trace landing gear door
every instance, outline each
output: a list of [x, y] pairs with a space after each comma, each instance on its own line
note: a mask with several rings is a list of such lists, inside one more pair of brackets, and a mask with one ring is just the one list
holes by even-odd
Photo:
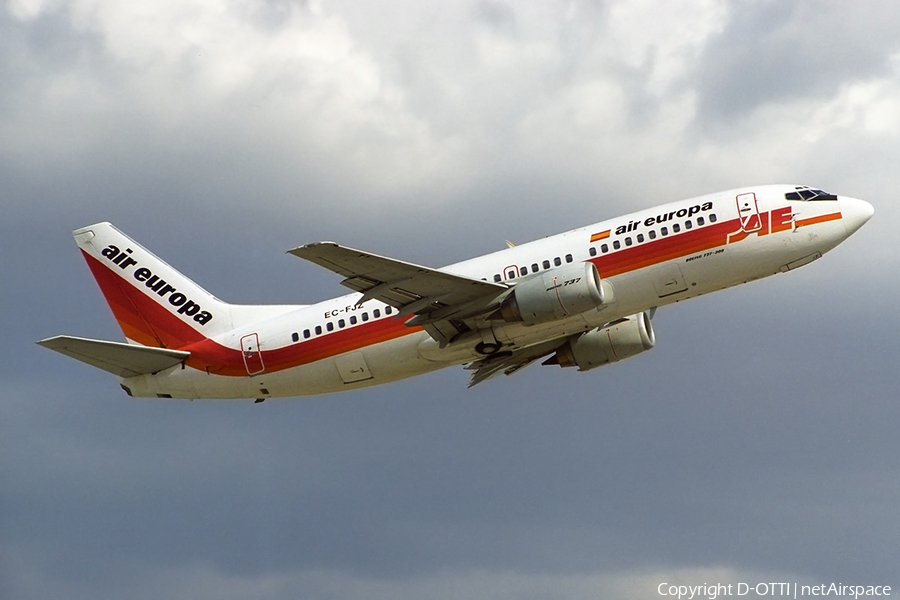
[[241, 337], [241, 347], [243, 358], [248, 375], [256, 375], [265, 371], [259, 346], [258, 334], [253, 333]]
[[758, 231], [761, 229], [761, 221], [755, 193], [745, 193], [737, 196], [736, 199], [742, 230], [746, 233]]

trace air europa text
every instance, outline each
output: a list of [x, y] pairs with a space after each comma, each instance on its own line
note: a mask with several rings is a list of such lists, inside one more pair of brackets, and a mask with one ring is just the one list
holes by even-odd
[[618, 235], [636, 230], [641, 223], [646, 227], [651, 227], [655, 225], [664, 223], [675, 218], [691, 217], [698, 213], [712, 210], [713, 206], [713, 202], [706, 202], [701, 205], [700, 204], [694, 205], [688, 208], [683, 208], [673, 211], [644, 219], [643, 221], [631, 221], [627, 224], [617, 227], [614, 234]]
[[109, 245], [100, 253], [106, 258], [121, 269], [125, 270], [130, 267], [138, 267], [132, 273], [135, 280], [141, 282], [153, 292], [165, 299], [176, 309], [178, 313], [187, 317], [192, 317], [194, 321], [201, 325], [205, 325], [213, 318], [212, 314], [190, 299], [183, 293], [145, 267], [140, 267], [138, 261], [131, 257], [133, 250], [127, 247], [123, 252], [116, 245]]

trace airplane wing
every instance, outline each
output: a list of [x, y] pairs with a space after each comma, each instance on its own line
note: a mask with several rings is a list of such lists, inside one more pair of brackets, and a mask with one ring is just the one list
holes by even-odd
[[508, 353], [499, 353], [468, 364], [465, 368], [474, 371], [470, 380], [469, 388], [490, 378], [502, 371], [506, 375], [510, 375], [516, 372], [535, 361], [553, 352], [565, 342], [567, 338], [560, 338]]
[[128, 377], [157, 372], [181, 363], [190, 356], [190, 352], [135, 345], [131, 344], [66, 336], [57, 336], [37, 342], [38, 344], [114, 374], [121, 377]]
[[444, 344], [466, 328], [464, 320], [496, 308], [509, 289], [506, 285], [454, 274], [349, 248], [332, 242], [319, 242], [298, 247], [287, 252], [331, 270], [346, 278], [340, 284], [363, 294], [359, 304], [371, 299], [376, 299], [398, 309], [400, 316], [415, 314], [406, 324], [423, 326], [435, 340]]

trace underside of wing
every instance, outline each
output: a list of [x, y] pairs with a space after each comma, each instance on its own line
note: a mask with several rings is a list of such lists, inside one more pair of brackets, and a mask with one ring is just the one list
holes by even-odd
[[560, 338], [512, 352], [501, 352], [469, 364], [465, 368], [473, 371], [468, 387], [471, 387], [488, 379], [501, 372], [509, 376], [535, 361], [553, 352], [563, 344], [567, 338]]
[[36, 342], [40, 345], [124, 378], [157, 372], [181, 363], [191, 356], [189, 352], [141, 346], [123, 343], [66, 336], [57, 336]]
[[345, 277], [341, 284], [363, 294], [360, 304], [370, 299], [376, 299], [398, 309], [400, 316], [415, 314], [406, 325], [424, 327], [438, 342], [445, 343], [466, 329], [465, 320], [495, 309], [508, 289], [506, 285], [454, 274], [345, 247], [332, 242], [320, 242], [291, 249], [289, 253], [322, 266]]

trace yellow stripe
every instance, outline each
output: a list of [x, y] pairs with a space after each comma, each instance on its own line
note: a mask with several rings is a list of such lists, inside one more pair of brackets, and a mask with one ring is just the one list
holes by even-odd
[[610, 230], [605, 230], [605, 231], [593, 234], [590, 239], [591, 243], [598, 241], [602, 239], [608, 238], [610, 234]]

